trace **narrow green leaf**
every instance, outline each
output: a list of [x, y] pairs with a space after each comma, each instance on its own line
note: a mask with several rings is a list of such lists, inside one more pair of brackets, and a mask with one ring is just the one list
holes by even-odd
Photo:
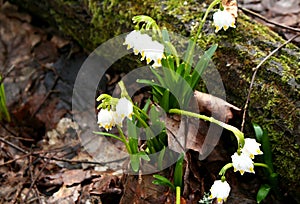
[[177, 186], [182, 187], [182, 183], [183, 169], [183, 164], [184, 156], [183, 152], [180, 156], [179, 160], [176, 163], [174, 174], [174, 185]]
[[265, 184], [261, 185], [261, 186], [257, 194], [256, 201], [257, 199], [257, 203], [259, 203], [265, 199], [269, 193], [271, 189], [271, 188], [268, 184]]
[[140, 163], [140, 159], [138, 154], [131, 154], [130, 157], [130, 163], [132, 168], [134, 172], [138, 172]]
[[141, 151], [138, 153], [138, 156], [142, 159], [146, 161], [150, 161], [150, 157], [145, 153], [147, 152]]
[[160, 183], [158, 184], [161, 185], [165, 185], [169, 187], [173, 190], [175, 190], [175, 187], [166, 177], [156, 174], [152, 176], [157, 180], [154, 180], [152, 183], [154, 182], [154, 184], [156, 184], [155, 182]]
[[169, 109], [169, 98], [170, 94], [169, 89], [166, 89], [164, 93], [163, 94], [162, 99], [160, 103], [160, 106], [166, 111], [170, 110]]
[[102, 132], [95, 132], [95, 131], [92, 133], [105, 136], [108, 136], [118, 140], [124, 143], [124, 140], [118, 136], [110, 133]]
[[263, 131], [261, 127], [257, 124], [256, 123], [252, 123], [255, 133], [256, 138], [259, 143], [262, 143], [263, 139]]
[[211, 59], [217, 48], [217, 47], [216, 43], [215, 45], [211, 46], [201, 57], [197, 63], [195, 68], [192, 73], [192, 80], [193, 84], [192, 82], [191, 86], [193, 90], [195, 87], [199, 82], [201, 76], [204, 71], [207, 67]]
[[161, 170], [163, 169], [164, 156], [165, 156], [166, 147], [164, 146], [162, 150], [160, 152], [158, 156], [158, 169]]
[[[6, 97], [4, 88], [4, 84], [2, 82], [0, 85], [0, 122], [4, 117], [6, 121], [10, 122], [11, 120], [10, 115], [7, 108], [6, 101]], [[0, 75], [0, 83], [2, 79], [2, 78]]]
[[185, 72], [183, 73], [187, 74], [190, 74], [190, 72], [193, 60], [194, 51], [195, 43], [194, 39], [189, 39], [189, 42], [188, 47], [184, 56], [185, 68]]

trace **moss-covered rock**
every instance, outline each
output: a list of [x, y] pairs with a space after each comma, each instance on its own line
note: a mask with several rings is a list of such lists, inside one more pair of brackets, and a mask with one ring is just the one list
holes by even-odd
[[[186, 36], [193, 36], [197, 25], [209, 1], [179, 0], [159, 1], [161, 0], [127, 1], [115, 0], [111, 1], [91, 0], [9, 0], [47, 21], [58, 28], [62, 33], [75, 39], [86, 51], [91, 51], [103, 42], [112, 37], [132, 29], [133, 27], [131, 19], [134, 15], [144, 14], [149, 15], [158, 21], [160, 25]], [[280, 175], [281, 183], [285, 187], [300, 199], [299, 190], [300, 171], [297, 167], [300, 163], [299, 151], [300, 137], [300, 90], [300, 49], [292, 44], [289, 44], [276, 53], [259, 68], [250, 101], [248, 123], [256, 122], [268, 131], [272, 146], [274, 163], [276, 170]], [[252, 20], [240, 12], [235, 28], [215, 34], [210, 21], [205, 24], [203, 38], [198, 40], [199, 45], [205, 49], [213, 43], [219, 43], [219, 48], [213, 60], [221, 74], [226, 89], [228, 101], [242, 108], [245, 102], [254, 68], [258, 65], [261, 60], [277, 47], [284, 42], [282, 38], [266, 27]], [[249, 137], [253, 134], [249, 125], [246, 130]], [[212, 20], [210, 15], [208, 20]]]

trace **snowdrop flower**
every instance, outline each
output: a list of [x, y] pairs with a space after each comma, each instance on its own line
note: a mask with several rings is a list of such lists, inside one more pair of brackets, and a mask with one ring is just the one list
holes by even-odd
[[243, 153], [240, 154], [240, 155], [236, 152], [235, 154], [231, 156], [232, 160], [232, 162], [234, 169], [235, 173], [237, 171], [239, 171], [243, 176], [244, 172], [255, 173], [254, 171], [254, 167], [252, 159], [247, 155]]
[[161, 61], [164, 56], [164, 46], [160, 43], [156, 41], [153, 41], [151, 37], [149, 35], [145, 34], [141, 34], [140, 31], [133, 31], [127, 35], [125, 39], [124, 45], [128, 45], [126, 49], [130, 49], [133, 48], [133, 51], [135, 55], [141, 54], [141, 60], [145, 60], [146, 59], [147, 64], [148, 64], [153, 61], [154, 62], [152, 66], [157, 67], [161, 66]]
[[122, 98], [120, 98], [116, 106], [116, 111], [114, 115], [114, 120], [116, 124], [122, 127], [122, 123], [125, 118], [126, 117], [130, 119], [130, 120], [132, 119], [133, 111], [133, 104], [129, 100], [124, 97]]
[[246, 138], [245, 141], [244, 147], [243, 147], [241, 151], [243, 151], [241, 152], [247, 155], [252, 159], [254, 159], [254, 155], [259, 155], [264, 153], [260, 150], [260, 146], [261, 144], [256, 142], [256, 140], [251, 138]]
[[127, 36], [126, 35], [125, 42], [122, 44], [127, 45], [127, 49], [130, 49], [134, 47], [134, 46], [141, 34], [139, 31], [133, 30], [135, 31], [130, 32]]
[[219, 10], [213, 14], [213, 19], [215, 27], [216, 27], [215, 32], [217, 32], [223, 28], [225, 31], [230, 27], [236, 28], [235, 27], [235, 17], [229, 13], [229, 12], [225, 10], [221, 11], [222, 10]]
[[99, 127], [101, 127], [105, 128], [106, 131], [111, 130], [111, 129], [115, 124], [114, 115], [115, 115], [114, 111], [105, 109], [101, 109], [98, 114], [98, 121]]
[[212, 186], [210, 190], [211, 193], [210, 198], [217, 198], [217, 202], [220, 203], [222, 203], [223, 200], [226, 201], [231, 189], [229, 183], [228, 185], [227, 181], [216, 180]]

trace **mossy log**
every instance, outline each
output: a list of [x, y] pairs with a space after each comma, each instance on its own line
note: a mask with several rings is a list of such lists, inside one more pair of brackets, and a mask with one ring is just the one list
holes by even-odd
[[[172, 0], [168, 1], [152, 0], [137, 1], [103, 0], [10, 0], [35, 16], [46, 21], [57, 28], [65, 35], [70, 36], [78, 42], [86, 51], [91, 51], [110, 38], [133, 29], [131, 18], [135, 15], [146, 14], [157, 20], [159, 24], [184, 36], [192, 36], [196, 33], [192, 28], [201, 18], [209, 2], [201, 0], [197, 1]], [[280, 176], [281, 184], [294, 194], [300, 200], [300, 184], [299, 186], [300, 174], [299, 166], [300, 162], [299, 152], [300, 138], [300, 90], [300, 49], [293, 44], [289, 44], [273, 55], [258, 71], [251, 97], [247, 125], [256, 122], [268, 131], [272, 147], [274, 164], [276, 169]], [[254, 67], [258, 65], [263, 58], [284, 42], [282, 38], [265, 26], [254, 21], [239, 11], [235, 29], [230, 29], [225, 32], [214, 33], [214, 29], [211, 23], [211, 14], [204, 27], [205, 37], [198, 40], [198, 45], [205, 49], [213, 43], [218, 43], [219, 47], [214, 57], [214, 61], [221, 75], [227, 94], [227, 101], [239, 107], [244, 107]], [[246, 133], [253, 135], [249, 127]]]

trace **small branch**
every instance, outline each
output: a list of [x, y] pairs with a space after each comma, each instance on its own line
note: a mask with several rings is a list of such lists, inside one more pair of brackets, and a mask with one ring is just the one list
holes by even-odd
[[[0, 141], [10, 146], [23, 153], [28, 155], [29, 156], [31, 155], [40, 158], [45, 159], [49, 160], [47, 159], [58, 161], [70, 163], [88, 164], [99, 165], [103, 166], [104, 165], [115, 162], [119, 162], [124, 160], [127, 158], [123, 158], [116, 160], [105, 162], [88, 161], [76, 160], [65, 159], [56, 157], [52, 156], [54, 157], [43, 156], [38, 152], [33, 152], [31, 153], [20, 147], [4, 139], [2, 135], [0, 135]], [[52, 151], [50, 150], [49, 150], [50, 152]]]
[[246, 8], [238, 6], [240, 7], [238, 8], [245, 12], [257, 17], [268, 23], [272, 24], [279, 27], [293, 31], [298, 32], [300, 32], [300, 29], [298, 28], [291, 27], [283, 24], [278, 23], [274, 21], [272, 21], [257, 13]]
[[254, 81], [258, 70], [262, 65], [265, 62], [273, 55], [283, 47], [287, 44], [289, 43], [296, 38], [300, 36], [300, 34], [297, 34], [281, 45], [274, 50], [261, 61], [253, 70], [254, 72], [251, 80], [249, 89], [246, 102], [244, 108], [242, 121], [241, 128], [241, 132], [243, 132], [244, 128], [245, 121], [246, 117], [246, 113], [250, 99], [251, 92], [253, 87]]

